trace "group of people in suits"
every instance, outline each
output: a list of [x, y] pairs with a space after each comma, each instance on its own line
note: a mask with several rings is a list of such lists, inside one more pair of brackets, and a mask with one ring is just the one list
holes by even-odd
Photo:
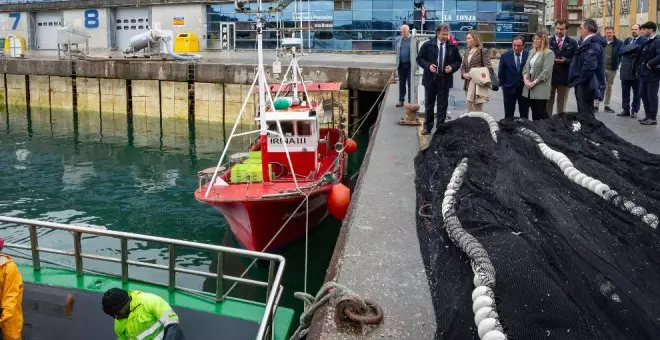
[[[556, 104], [556, 113], [565, 112], [570, 88], [574, 88], [578, 111], [593, 114], [598, 111], [598, 102], [604, 101], [606, 112], [615, 112], [610, 106], [611, 90], [620, 64], [622, 85], [623, 111], [617, 115], [635, 117], [640, 108], [640, 96], [644, 104], [645, 118], [638, 120], [643, 125], [656, 125], [658, 106], [658, 85], [660, 78], [660, 36], [656, 36], [657, 26], [652, 22], [631, 27], [632, 37], [622, 42], [615, 37], [613, 27], [605, 28], [605, 37], [598, 33], [598, 26], [594, 20], [587, 19], [579, 27], [579, 42], [567, 36], [567, 22], [558, 20], [555, 25], [555, 35], [548, 39], [542, 32], [535, 33], [533, 49], [529, 52], [524, 50], [523, 37], [515, 37], [512, 43], [512, 49], [501, 56], [498, 75], [502, 85], [505, 113], [505, 117], [513, 117], [517, 103], [520, 117], [527, 118], [531, 107], [533, 119], [544, 119], [552, 115]], [[632, 109], [630, 103], [630, 92], [632, 88], [633, 94]], [[540, 106], [544, 101], [546, 105], [545, 110]], [[545, 50], [546, 40], [550, 48]], [[642, 28], [642, 37], [638, 37]]]
[[[520, 117], [529, 118], [530, 109], [534, 120], [549, 118], [555, 109], [557, 113], [565, 112], [570, 88], [574, 89], [578, 111], [593, 114], [598, 110], [598, 103], [604, 100], [606, 112], [614, 112], [610, 106], [611, 88], [620, 64], [623, 95], [622, 111], [618, 116], [635, 116], [639, 110], [639, 97], [644, 104], [645, 118], [639, 120], [642, 125], [655, 125], [658, 111], [658, 84], [660, 80], [660, 36], [656, 36], [657, 26], [652, 22], [632, 27], [632, 37], [622, 42], [616, 38], [611, 27], [606, 28], [604, 36], [600, 34], [597, 23], [591, 19], [585, 19], [578, 29], [579, 41], [567, 36], [567, 22], [559, 20], [555, 24], [555, 34], [551, 37], [542, 31], [534, 34], [532, 47], [528, 52], [524, 47], [524, 37], [518, 36], [513, 39], [511, 50], [501, 55], [497, 74], [502, 91], [506, 118], [514, 117], [517, 104]], [[449, 25], [443, 24], [436, 28], [435, 35], [423, 43], [418, 53], [416, 63], [424, 70], [422, 84], [425, 88], [425, 122], [422, 134], [430, 134], [436, 119], [440, 124], [446, 121], [449, 91], [453, 86], [453, 74], [459, 70], [467, 96], [471, 80], [470, 70], [477, 67], [485, 68], [493, 72], [490, 50], [484, 48], [478, 32], [471, 31], [466, 34], [467, 51], [462, 57], [457, 46], [449, 40]], [[402, 31], [402, 38], [397, 43], [397, 59], [400, 77], [410, 75], [410, 55], [399, 51], [409, 48], [409, 33]], [[467, 98], [468, 111], [482, 111], [483, 102], [474, 102]], [[410, 85], [408, 80], [401, 85], [399, 106], [403, 105], [403, 98]], [[632, 108], [630, 104], [630, 90], [633, 90]], [[404, 60], [407, 67], [402, 68], [400, 60]], [[638, 37], [640, 27], [642, 37]]]
[[[425, 120], [422, 135], [431, 134], [436, 116], [439, 123], [444, 123], [446, 119], [449, 95], [449, 91], [453, 86], [453, 74], [460, 71], [461, 78], [463, 82], [463, 89], [466, 94], [466, 103], [469, 111], [482, 111], [483, 102], [488, 101], [488, 97], [483, 95], [481, 91], [486, 86], [477, 79], [473, 79], [473, 69], [485, 69], [492, 75], [491, 53], [489, 49], [484, 48], [480, 35], [475, 31], [470, 31], [466, 33], [467, 50], [462, 57], [456, 44], [449, 40], [449, 27], [446, 23], [436, 27], [435, 35], [423, 43], [418, 53], [416, 61], [419, 66], [424, 69], [422, 84], [425, 89]], [[437, 107], [437, 114], [433, 113]], [[475, 83], [481, 83], [476, 87]], [[480, 90], [474, 90], [479, 86]]]

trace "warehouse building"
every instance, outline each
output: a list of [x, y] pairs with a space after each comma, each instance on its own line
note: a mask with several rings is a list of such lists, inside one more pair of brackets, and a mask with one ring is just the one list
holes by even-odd
[[[449, 24], [456, 39], [464, 41], [467, 30], [479, 30], [485, 42], [505, 46], [514, 35], [534, 32], [543, 26], [545, 1], [383, 0], [302, 0], [290, 4], [284, 12], [266, 17], [265, 48], [276, 48], [279, 31], [288, 35], [293, 34], [287, 28], [301, 27], [305, 47], [317, 50], [390, 50], [401, 25], [406, 24], [426, 32], [431, 32], [442, 22]], [[0, 38], [16, 34], [25, 38], [30, 49], [56, 49], [57, 28], [65, 26], [83, 29], [91, 35], [90, 45], [92, 49], [125, 49], [131, 37], [153, 28], [172, 30], [174, 34], [191, 33], [199, 36], [201, 50], [255, 49], [255, 14], [237, 13], [232, 1], [168, 0], [166, 5], [158, 0], [144, 0], [144, 7], [137, 7], [129, 0], [10, 0], [0, 7]]]

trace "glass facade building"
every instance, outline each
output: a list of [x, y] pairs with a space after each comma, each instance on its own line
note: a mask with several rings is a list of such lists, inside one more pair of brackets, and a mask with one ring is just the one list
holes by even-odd
[[[394, 41], [399, 34], [399, 28], [404, 24], [425, 32], [433, 32], [436, 26], [444, 22], [450, 25], [453, 35], [460, 43], [464, 43], [466, 31], [478, 30], [487, 45], [505, 48], [509, 46], [511, 40], [514, 35], [523, 34], [531, 41], [531, 35], [539, 29], [539, 19], [543, 20], [544, 2], [538, 1], [494, 1], [426, 0], [304, 0], [291, 3], [283, 12], [265, 17], [267, 29], [264, 38], [264, 48], [275, 48], [277, 43], [277, 27], [289, 28], [300, 27], [302, 19], [304, 47], [319, 50], [392, 50]], [[248, 49], [256, 47], [254, 26], [255, 14], [237, 13], [233, 3], [207, 5], [207, 39], [214, 40], [220, 38], [221, 22], [234, 22], [236, 33], [236, 48]], [[264, 7], [270, 6], [265, 2]]]

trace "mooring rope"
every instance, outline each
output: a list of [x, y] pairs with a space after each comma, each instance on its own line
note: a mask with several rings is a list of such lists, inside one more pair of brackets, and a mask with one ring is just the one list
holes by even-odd
[[299, 319], [299, 326], [289, 340], [297, 340], [302, 339], [306, 336], [315, 312], [326, 303], [330, 303], [331, 305], [336, 307], [343, 302], [350, 302], [352, 305], [347, 308], [355, 307], [362, 312], [372, 309], [376, 309], [376, 315], [364, 317], [369, 320], [364, 323], [378, 323], [382, 318], [382, 312], [380, 308], [363, 299], [357, 294], [343, 285], [333, 281], [329, 281], [321, 287], [315, 296], [301, 292], [294, 293], [294, 297], [303, 301], [304, 305], [304, 310]]
[[531, 130], [524, 127], [517, 127], [516, 129], [519, 133], [532, 139], [536, 142], [544, 157], [557, 165], [567, 178], [581, 186], [588, 189], [612, 204], [616, 207], [633, 215], [633, 216], [640, 217], [643, 222], [656, 230], [660, 222], [657, 215], [650, 213], [644, 208], [640, 206], [630, 199], [620, 194], [616, 191], [612, 189], [606, 184], [597, 179], [591, 177], [576, 169], [573, 164], [563, 153], [556, 151], [549, 147], [538, 134]]
[[454, 171], [445, 192], [442, 204], [442, 211], [444, 222], [444, 226], [450, 238], [470, 259], [472, 268], [475, 275], [473, 282], [476, 288], [472, 291], [473, 309], [478, 334], [481, 340], [505, 340], [506, 336], [500, 323], [498, 314], [495, 307], [494, 293], [495, 283], [495, 269], [483, 245], [463, 228], [456, 214], [456, 203], [455, 194], [460, 189], [468, 168], [468, 158], [463, 158]]

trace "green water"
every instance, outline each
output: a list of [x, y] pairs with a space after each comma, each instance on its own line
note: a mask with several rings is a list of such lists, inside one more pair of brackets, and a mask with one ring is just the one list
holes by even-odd
[[[104, 226], [112, 230], [140, 233], [213, 244], [240, 247], [220, 214], [215, 209], [194, 200], [193, 193], [197, 186], [196, 171], [216, 165], [229, 131], [223, 132], [222, 124], [198, 123], [192, 129], [187, 121], [135, 118], [129, 125], [125, 115], [101, 116], [96, 113], [74, 115], [70, 112], [19, 112], [10, 114], [0, 113], [0, 215], [4, 215], [66, 223], [82, 223]], [[340, 222], [330, 218], [309, 235], [308, 291], [315, 295], [322, 282], [339, 233]], [[280, 305], [294, 308], [299, 315], [303, 304], [292, 296], [294, 291], [303, 291], [305, 244], [302, 239], [283, 251], [287, 262], [283, 280], [285, 292]], [[130, 259], [167, 264], [168, 256], [166, 247], [144, 242], [129, 243]], [[83, 239], [83, 253], [118, 256], [119, 241], [89, 235]], [[216, 267], [211, 254], [182, 249], [176, 262], [182, 266], [206, 271]], [[40, 230], [40, 246], [71, 250], [72, 236], [66, 232]], [[214, 282], [178, 273], [177, 284], [214, 292]], [[28, 234], [23, 230], [5, 226], [0, 232], [7, 242], [30, 244]], [[149, 269], [131, 270], [131, 276], [153, 282], [166, 282], [167, 274]], [[226, 257], [225, 273], [238, 276], [249, 264], [248, 260]], [[369, 137], [358, 137], [360, 151], [348, 159], [349, 174], [358, 170]], [[234, 295], [255, 299], [263, 299], [263, 291], [238, 285]], [[85, 268], [119, 273], [120, 267], [85, 259]], [[73, 265], [72, 258], [44, 254], [41, 258], [68, 266]], [[247, 277], [265, 279], [268, 269], [262, 266], [251, 271]]]

